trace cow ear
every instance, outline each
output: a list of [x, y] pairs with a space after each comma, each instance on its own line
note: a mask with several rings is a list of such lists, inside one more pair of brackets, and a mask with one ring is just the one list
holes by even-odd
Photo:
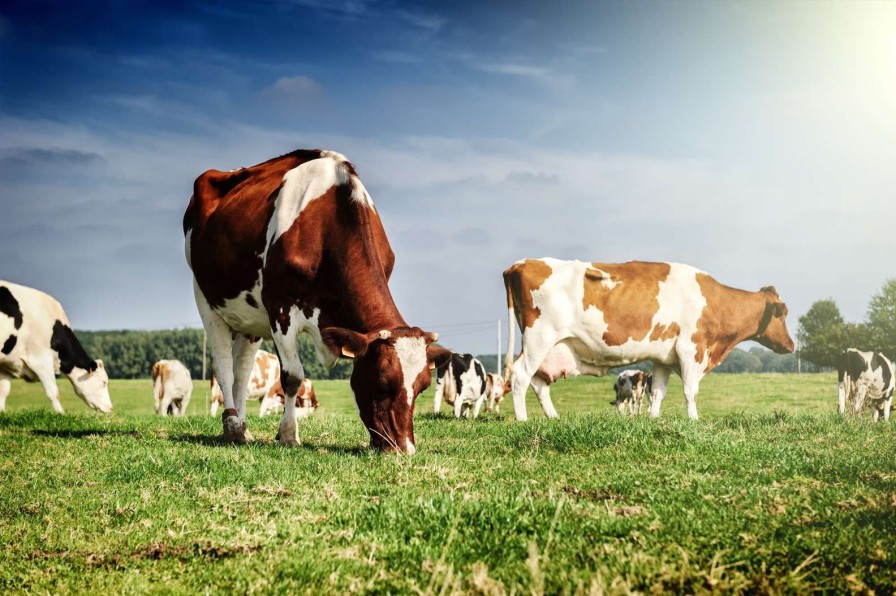
[[92, 361], [88, 366], [86, 370], [87, 370], [88, 373], [92, 373], [96, 371], [99, 366], [99, 361]]
[[786, 306], [780, 302], [776, 302], [774, 305], [774, 315], [779, 318], [785, 315], [786, 310]]
[[424, 332], [424, 339], [426, 344], [428, 345], [438, 341], [439, 337], [439, 334], [435, 332]]
[[440, 346], [428, 345], [426, 349], [427, 359], [430, 370], [444, 366], [450, 359], [452, 354], [451, 351], [441, 347]]
[[349, 358], [353, 358], [361, 356], [366, 352], [369, 342], [366, 335], [347, 329], [336, 327], [328, 327], [321, 330], [321, 338], [333, 354], [337, 357], [343, 356]]
[[97, 367], [101, 369], [104, 369], [104, 363], [101, 359], [97, 359], [96, 362]]

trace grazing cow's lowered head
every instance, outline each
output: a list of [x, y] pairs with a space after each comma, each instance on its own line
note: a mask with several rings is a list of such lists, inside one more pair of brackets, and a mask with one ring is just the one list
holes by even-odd
[[796, 347], [789, 333], [785, 321], [788, 310], [785, 303], [781, 300], [774, 286], [766, 286], [759, 291], [766, 296], [766, 307], [756, 335], [751, 339], [779, 354], [792, 353]]
[[651, 375], [639, 370], [626, 370], [619, 374], [613, 388], [615, 393], [615, 400], [609, 403], [616, 407], [620, 414], [625, 414], [627, 406], [630, 413], [640, 413], [641, 405], [645, 392], [649, 395], [651, 388]]
[[110, 413], [113, 408], [108, 389], [108, 376], [102, 360], [96, 360], [86, 368], [75, 366], [66, 374], [69, 378], [77, 395], [92, 409], [105, 413]]
[[442, 365], [450, 359], [452, 352], [431, 344], [438, 339], [438, 334], [425, 332], [416, 327], [402, 327], [364, 334], [343, 328], [329, 327], [321, 331], [322, 339], [335, 355], [353, 358], [354, 362], [350, 383], [362, 420], [369, 432], [371, 447], [385, 451], [402, 451], [412, 454], [416, 451], [413, 427], [413, 411], [416, 397], [431, 384], [431, 369]]

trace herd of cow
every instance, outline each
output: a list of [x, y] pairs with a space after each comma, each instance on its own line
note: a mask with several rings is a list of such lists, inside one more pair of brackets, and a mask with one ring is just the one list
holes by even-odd
[[[212, 413], [222, 404], [223, 440], [235, 443], [247, 442], [246, 401], [258, 397], [262, 414], [283, 409], [277, 437], [282, 445], [298, 444], [297, 419], [310, 415], [318, 404], [297, 352], [298, 333], [308, 333], [323, 365], [331, 366], [341, 357], [354, 359], [350, 385], [372, 448], [414, 453], [413, 412], [417, 396], [432, 383], [432, 369], [437, 371], [435, 410], [443, 399], [454, 406], [455, 416], [477, 416], [482, 406], [495, 411], [506, 393], [512, 394], [516, 419], [527, 420], [525, 395], [531, 385], [546, 416], [557, 417], [549, 387], [556, 380], [582, 374], [602, 377], [612, 368], [650, 361], [653, 374], [631, 369], [618, 375], [613, 403], [621, 413], [641, 414], [645, 395], [649, 415], [658, 416], [672, 371], [681, 376], [689, 417], [697, 418], [696, 398], [700, 382], [740, 341], [753, 340], [778, 353], [791, 353], [795, 347], [786, 327], [787, 307], [771, 285], [755, 293], [724, 286], [699, 269], [676, 263], [627, 262], [623, 264], [535, 259], [519, 261], [503, 272], [511, 330], [503, 377], [489, 372], [473, 356], [456, 354], [436, 344], [438, 335], [408, 324], [397, 309], [388, 285], [395, 260], [378, 212], [352, 164], [342, 154], [321, 150], [298, 150], [251, 167], [226, 172], [211, 170], [198, 177], [183, 220], [186, 260], [193, 273], [195, 299], [213, 354]], [[61, 412], [55, 375], [61, 371], [87, 405], [104, 412], [112, 411], [104, 362], [91, 359], [77, 340], [59, 303], [44, 292], [0, 281], [0, 411], [4, 410], [12, 376], [40, 382], [56, 410]], [[844, 355], [839, 370], [838, 410], [872, 408], [875, 418], [888, 418], [894, 389], [894, 365], [882, 355], [850, 349]], [[158, 414], [184, 414], [192, 391], [188, 370], [177, 360], [162, 360], [152, 368], [155, 408]], [[258, 351], [262, 339], [273, 340], [276, 355]], [[522, 332], [520, 353], [513, 359], [516, 325]]]

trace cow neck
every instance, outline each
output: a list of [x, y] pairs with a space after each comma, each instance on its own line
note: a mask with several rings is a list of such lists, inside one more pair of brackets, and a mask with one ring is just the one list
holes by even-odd
[[371, 232], [371, 224], [365, 207], [358, 211], [361, 222], [357, 235], [344, 235], [349, 240], [336, 258], [344, 290], [339, 297], [343, 307], [339, 309], [349, 320], [336, 322], [338, 324], [364, 333], [407, 326], [396, 305], [388, 285], [388, 281], [385, 270]]
[[736, 324], [737, 326], [736, 335], [738, 343], [744, 341], [752, 339], [759, 335], [767, 325], [769, 321], [764, 321], [764, 317], [766, 313], [767, 301], [761, 292], [751, 292], [743, 290], [736, 290], [742, 294], [744, 304], [738, 310], [739, 317]]

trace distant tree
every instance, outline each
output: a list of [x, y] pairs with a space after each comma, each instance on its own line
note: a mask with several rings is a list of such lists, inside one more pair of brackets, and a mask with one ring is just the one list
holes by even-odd
[[799, 319], [798, 335], [802, 358], [819, 366], [835, 367], [837, 355], [850, 346], [848, 344], [846, 324], [833, 298], [815, 302], [810, 308], [808, 312]]
[[866, 322], [869, 342], [872, 349], [882, 352], [892, 360], [896, 355], [896, 279], [892, 278], [885, 281], [880, 291], [872, 297], [866, 317]]
[[755, 354], [749, 353], [735, 347], [728, 355], [722, 363], [714, 371], [721, 373], [753, 373], [762, 371], [763, 365], [759, 357]]

